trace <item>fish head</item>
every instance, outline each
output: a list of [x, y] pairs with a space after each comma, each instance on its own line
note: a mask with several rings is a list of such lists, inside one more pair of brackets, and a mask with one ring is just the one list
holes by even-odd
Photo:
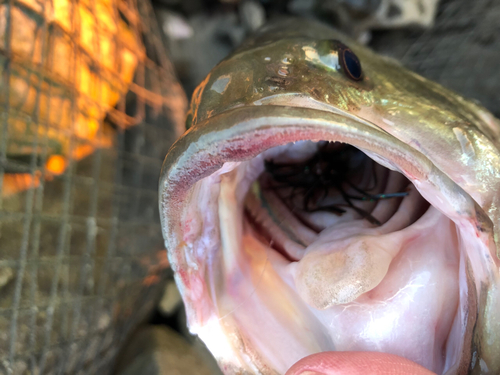
[[327, 351], [380, 352], [401, 356], [439, 374], [498, 374], [500, 367], [500, 306], [498, 242], [500, 174], [499, 122], [483, 107], [411, 72], [393, 60], [379, 56], [324, 25], [291, 19], [266, 27], [217, 65], [194, 92], [187, 120], [188, 131], [173, 146], [165, 159], [160, 184], [160, 213], [169, 258], [186, 307], [189, 328], [205, 342], [226, 374], [283, 374], [302, 358]]

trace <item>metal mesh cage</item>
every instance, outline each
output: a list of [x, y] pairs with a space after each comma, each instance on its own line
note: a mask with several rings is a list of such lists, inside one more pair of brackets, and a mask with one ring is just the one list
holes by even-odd
[[108, 373], [118, 347], [129, 331], [150, 311], [161, 291], [167, 264], [158, 216], [157, 185], [163, 157], [181, 129], [187, 101], [174, 76], [163, 47], [150, 4], [141, 0], [12, 0], [0, 3], [0, 56], [2, 72], [0, 86], [0, 373], [10, 374], [79, 373]]

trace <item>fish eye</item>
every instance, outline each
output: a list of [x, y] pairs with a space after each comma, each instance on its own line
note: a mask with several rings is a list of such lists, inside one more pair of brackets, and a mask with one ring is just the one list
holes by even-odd
[[355, 81], [358, 81], [362, 79], [362, 71], [361, 64], [357, 56], [348, 48], [341, 50], [339, 56], [341, 65], [344, 70], [349, 78]]

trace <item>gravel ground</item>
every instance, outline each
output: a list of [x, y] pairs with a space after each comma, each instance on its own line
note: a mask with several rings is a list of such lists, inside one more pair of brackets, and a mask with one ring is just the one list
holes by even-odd
[[[411, 69], [464, 95], [478, 100], [498, 116], [500, 116], [500, 73], [497, 67], [500, 54], [500, 2], [493, 0], [442, 0], [436, 5], [434, 25], [425, 24], [426, 14], [419, 20], [415, 17], [405, 16], [404, 11], [387, 5], [386, 17], [376, 16], [389, 0], [247, 0], [204, 1], [198, 0], [156, 0], [153, 4], [179, 77], [189, 97], [196, 86], [202, 80], [215, 64], [221, 60], [249, 34], [265, 22], [279, 16], [288, 15], [314, 18], [325, 22], [366, 43], [378, 52], [398, 59]], [[422, 3], [431, 9], [435, 1], [409, 0], [402, 3]], [[399, 15], [399, 24], [392, 23], [391, 14]]]

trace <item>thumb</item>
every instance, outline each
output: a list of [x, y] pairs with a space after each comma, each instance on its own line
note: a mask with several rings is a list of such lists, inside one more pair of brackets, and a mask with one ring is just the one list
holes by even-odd
[[305, 357], [296, 363], [287, 371], [285, 375], [436, 375], [436, 374], [412, 361], [396, 355], [376, 352], [322, 352]]

